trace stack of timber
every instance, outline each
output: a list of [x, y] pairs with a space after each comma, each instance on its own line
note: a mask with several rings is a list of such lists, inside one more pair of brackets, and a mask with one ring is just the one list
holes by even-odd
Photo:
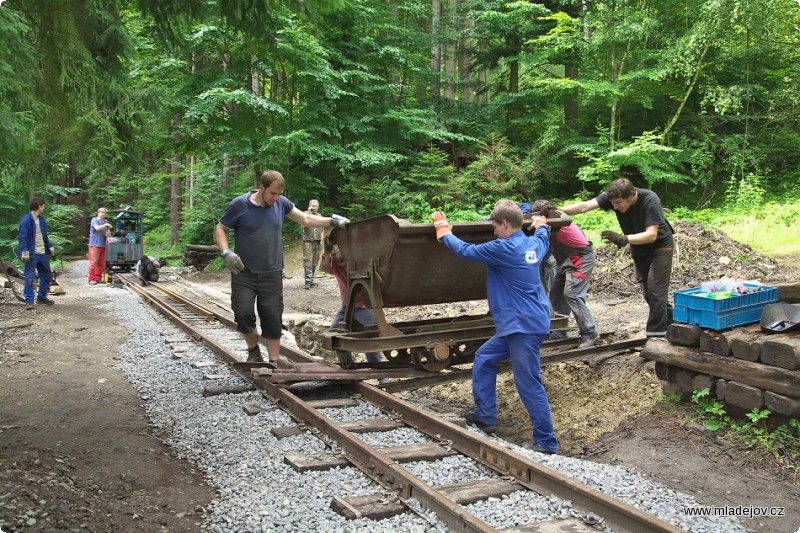
[[199, 271], [203, 271], [212, 260], [219, 256], [220, 251], [217, 246], [199, 245], [188, 244], [184, 251], [183, 261], [185, 266], [192, 266]]
[[[691, 325], [674, 323], [669, 326], [666, 340], [649, 340], [641, 353], [642, 357], [656, 362], [655, 368], [665, 394], [677, 394], [689, 399], [693, 392], [708, 388], [713, 396], [726, 405], [728, 413], [740, 417], [754, 409], [768, 409], [772, 414], [771, 420], [780, 424], [791, 418], [800, 418], [800, 333], [773, 334], [762, 332], [758, 324], [740, 327], [720, 332]], [[778, 300], [798, 302], [785, 291]], [[794, 291], [800, 284], [787, 284]]]

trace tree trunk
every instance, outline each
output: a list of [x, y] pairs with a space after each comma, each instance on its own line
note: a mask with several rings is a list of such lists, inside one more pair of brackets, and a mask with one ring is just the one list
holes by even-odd
[[[171, 245], [178, 244], [181, 227], [181, 221], [182, 195], [181, 197], [182, 187], [181, 170], [179, 162], [179, 156], [177, 152], [173, 151], [170, 158], [170, 172], [171, 176], [170, 189], [170, 214], [171, 236]], [[180, 114], [176, 114], [173, 119], [173, 140], [177, 143], [178, 137], [177, 130], [181, 122], [181, 118]]]
[[[520, 108], [518, 102], [513, 102], [509, 104], [507, 115], [509, 124], [508, 129], [508, 139], [514, 145], [519, 137], [519, 128], [515, 123], [520, 114]], [[509, 64], [509, 78], [508, 91], [512, 98], [516, 96], [519, 92], [519, 61], [513, 59]], [[518, 56], [521, 49], [521, 45], [519, 37], [515, 35], [509, 39], [509, 48], [514, 51], [513, 55]]]
[[434, 99], [440, 96], [439, 77], [441, 73], [442, 50], [439, 41], [439, 36], [436, 34], [440, 31], [442, 9], [440, 0], [432, 0], [432, 17], [431, 32], [434, 37], [434, 43], [431, 50], [431, 66], [434, 76], [431, 85], [431, 95]]
[[[565, 98], [564, 107], [564, 114], [565, 122], [569, 128], [577, 121], [579, 113], [578, 100], [578, 90], [576, 89], [570, 92]], [[565, 78], [572, 80], [578, 80], [578, 66], [565, 65]]]
[[[444, 97], [449, 100], [454, 101], [455, 99], [456, 63], [457, 59], [456, 44], [456, 39], [448, 39], [446, 47], [444, 76], [445, 84]], [[456, 24], [457, 18], [456, 14], [458, 5], [457, 0], [448, 0], [447, 11], [448, 9], [448, 33], [455, 33], [457, 30]]]

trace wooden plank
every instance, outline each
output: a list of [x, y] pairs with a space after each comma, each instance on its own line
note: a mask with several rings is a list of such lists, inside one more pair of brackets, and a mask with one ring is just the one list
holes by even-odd
[[716, 380], [711, 376], [707, 374], [699, 373], [692, 378], [691, 382], [691, 386], [693, 391], [701, 391], [708, 388], [712, 396], [716, 391]]
[[793, 371], [780, 368], [696, 351], [689, 348], [672, 345], [664, 341], [651, 340], [647, 342], [640, 355], [644, 358], [684, 368], [749, 385], [764, 390], [769, 390], [792, 397], [800, 397], [800, 371]]
[[781, 336], [783, 337], [765, 338], [761, 344], [761, 361], [765, 364], [771, 365], [791, 370], [796, 370], [800, 369], [800, 338], [793, 336]]
[[406, 424], [389, 418], [381, 417], [382, 418], [377, 418], [340, 423], [339, 426], [353, 433], [385, 432], [404, 427], [406, 427]]
[[764, 396], [764, 402], [765, 408], [776, 414], [783, 415], [789, 417], [796, 418], [800, 417], [800, 398], [792, 398], [769, 391], [765, 391]]
[[333, 408], [354, 407], [360, 405], [359, 401], [352, 398], [347, 397], [343, 398], [320, 400], [312, 400], [307, 403], [316, 409], [327, 408]]
[[698, 347], [700, 342], [700, 338], [702, 330], [699, 326], [686, 324], [673, 323], [668, 325], [667, 332], [667, 339], [670, 343], [682, 346], [691, 347]]
[[718, 345], [719, 344], [720, 334], [719, 332], [708, 330], [702, 330], [700, 337], [700, 342], [699, 346], [701, 351], [710, 352], [710, 353], [719, 354], [720, 349]]
[[717, 350], [715, 353], [725, 356], [729, 356], [733, 355], [732, 350], [732, 342], [738, 338], [746, 338], [750, 339], [758, 335], [760, 331], [760, 326], [755, 325], [742, 328], [736, 328], [730, 331], [722, 332], [716, 346]]
[[755, 334], [744, 334], [731, 339], [731, 349], [733, 357], [746, 361], [754, 362], [759, 361], [760, 357], [762, 338]]
[[204, 389], [202, 395], [205, 397], [209, 397], [224, 394], [237, 394], [256, 390], [254, 386], [246, 384], [241, 385], [229, 385], [225, 386], [207, 385]]
[[[400, 463], [414, 461], [432, 461], [457, 454], [456, 450], [448, 450], [434, 443], [393, 447], [380, 449], [383, 453], [393, 460]], [[315, 456], [299, 455], [287, 455], [283, 461], [293, 467], [296, 471], [301, 472], [312, 470], [317, 471], [326, 470], [337, 467], [349, 466], [350, 462], [343, 456], [337, 456], [330, 454], [320, 454]]]
[[764, 408], [764, 391], [758, 388], [732, 381], [720, 380], [717, 385], [717, 398], [724, 403], [740, 407], [747, 411]]
[[192, 368], [198, 369], [211, 367], [212, 366], [216, 366], [220, 365], [220, 363], [215, 361], [197, 361], [199, 362], [194, 362], [191, 364]]
[[778, 301], [790, 303], [800, 303], [800, 281], [796, 281], [792, 282], [780, 283], [774, 285], [778, 290]]
[[232, 377], [228, 374], [203, 374], [203, 380], [207, 380], [212, 381]]
[[[385, 417], [344, 422], [337, 425], [342, 428], [353, 433], [362, 433], [383, 432], [405, 427], [407, 426], [400, 422]], [[298, 426], [284, 426], [270, 429], [271, 434], [279, 439], [302, 434], [305, 430]]]
[[[401, 514], [408, 509], [399, 499], [388, 497], [383, 492], [361, 496], [348, 498], [335, 498], [331, 503], [331, 508], [342, 516], [351, 519], [367, 517], [373, 520], [378, 520]], [[498, 498], [516, 491], [527, 489], [518, 483], [497, 478], [493, 478], [435, 487], [459, 505], [466, 505], [491, 498]]]
[[254, 404], [245, 404], [243, 407], [244, 412], [250, 416], [253, 416], [263, 412], [273, 411], [276, 408], [272, 406], [268, 407], [264, 407]]
[[270, 433], [278, 439], [281, 439], [299, 435], [304, 433], [306, 431], [298, 426], [284, 426], [278, 427], [271, 428]]

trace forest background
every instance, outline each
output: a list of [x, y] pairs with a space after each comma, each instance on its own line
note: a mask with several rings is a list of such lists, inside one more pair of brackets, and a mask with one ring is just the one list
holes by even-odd
[[[800, 251], [797, 228], [800, 212], [800, 4], [795, 0], [575, 0], [543, 2], [479, 0], [0, 0], [0, 256], [13, 257], [18, 222], [34, 193], [46, 198], [49, 232], [60, 253], [85, 253], [89, 220], [100, 205], [114, 210], [130, 205], [146, 214], [146, 253], [178, 253], [186, 243], [211, 244], [213, 228], [229, 200], [251, 188], [264, 169], [279, 169], [287, 180], [286, 195], [304, 210], [310, 198], [320, 198], [323, 214], [338, 213], [354, 220], [387, 213], [424, 223], [432, 210], [442, 209], [455, 221], [486, 216], [497, 198], [570, 200], [595, 196], [626, 167], [638, 169], [635, 185], [656, 190], [672, 218], [712, 222], [735, 238], [785, 253]], [[585, 230], [615, 229], [613, 215], [594, 212], [579, 219]]]

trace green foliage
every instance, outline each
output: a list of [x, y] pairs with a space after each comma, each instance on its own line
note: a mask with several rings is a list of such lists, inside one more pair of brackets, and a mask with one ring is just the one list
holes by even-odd
[[615, 179], [620, 178], [619, 169], [623, 166], [631, 166], [638, 169], [648, 184], [653, 184], [661, 182], [670, 183], [683, 183], [690, 179], [681, 173], [687, 161], [687, 155], [684, 151], [667, 146], [661, 143], [658, 136], [650, 132], [643, 135], [635, 137], [631, 143], [619, 143], [613, 150], [609, 150], [603, 145], [591, 145], [579, 150], [579, 155], [588, 160], [589, 164], [581, 168], [578, 174], [579, 179], [586, 181], [593, 181], [605, 186]]
[[479, 142], [480, 153], [477, 160], [469, 165], [455, 182], [456, 187], [453, 196], [461, 201], [462, 205], [482, 206], [486, 202], [487, 198], [496, 200], [502, 198], [533, 198], [537, 196], [537, 187], [529, 174], [524, 161], [515, 153], [507, 138], [491, 134], [485, 142]]
[[397, 180], [387, 177], [372, 181], [354, 176], [352, 180], [341, 189], [343, 193], [359, 200], [351, 203], [344, 211], [345, 215], [352, 220], [357, 220], [381, 215], [390, 214], [414, 222], [428, 222], [430, 213], [434, 211], [424, 194], [410, 192]]
[[[181, 241], [208, 242], [210, 230], [227, 202], [248, 187], [260, 170], [276, 167], [287, 179], [287, 195], [300, 205], [318, 196], [324, 209], [358, 218], [388, 213], [423, 222], [434, 208], [471, 217], [487, 213], [496, 198], [574, 197], [589, 183], [596, 194], [626, 165], [639, 167], [647, 187], [657, 186], [664, 205], [677, 206], [680, 218], [729, 224], [751, 241], [758, 241], [764, 212], [800, 197], [800, 50], [789, 46], [800, 20], [796, 4], [782, 0], [691, 0], [678, 4], [631, 4], [600, 1], [583, 11], [570, 4], [537, 4], [491, 0], [461, 3], [432, 28], [429, 2], [413, 0], [400, 4], [373, 0], [237, 3], [164, 0], [134, 3], [33, 1], [4, 3], [0, 13], [0, 194], [24, 198], [48, 183], [70, 184], [86, 216], [101, 204], [111, 209], [131, 204], [144, 212], [147, 229], [170, 224], [172, 164], [183, 183]], [[775, 235], [786, 243], [799, 215], [794, 207], [774, 209], [779, 228]], [[577, 220], [588, 232], [617, 228], [612, 214], [589, 213]], [[7, 215], [0, 206], [0, 239], [9, 239], [19, 214]], [[66, 243], [82, 248], [85, 229], [65, 227]], [[432, 70], [431, 52], [442, 47], [443, 69]], [[451, 49], [460, 61], [447, 70]]]
[[761, 209], [763, 202], [765, 191], [761, 185], [762, 177], [754, 173], [750, 173], [738, 179], [734, 177], [730, 179], [726, 193], [726, 203], [728, 208], [737, 214], [752, 214]]
[[453, 165], [449, 162], [447, 154], [434, 146], [430, 146], [427, 151], [421, 153], [416, 164], [410, 168], [403, 178], [404, 185], [413, 193], [420, 193], [426, 197], [431, 206], [438, 207], [446, 203], [451, 197], [450, 191], [454, 173]]
[[716, 431], [728, 424], [730, 420], [724, 408], [724, 405], [710, 396], [710, 390], [707, 388], [700, 391], [693, 391], [691, 401], [698, 406], [700, 415], [706, 428], [712, 431]]
[[800, 447], [800, 426], [797, 419], [791, 419], [788, 423], [776, 426], [769, 424], [770, 411], [766, 409], [759, 409], [755, 408], [750, 412], [745, 414], [746, 420], [736, 419], [728, 415], [723, 404], [711, 397], [709, 388], [692, 392], [691, 402], [697, 407], [697, 415], [707, 430], [723, 433], [726, 437], [738, 440], [747, 444], [757, 444], [767, 451], [774, 454], [784, 454], [788, 457], [794, 456]]
[[81, 223], [84, 219], [84, 215], [80, 209], [75, 206], [70, 205], [47, 203], [46, 210], [43, 214], [47, 222], [48, 236], [58, 253], [85, 253], [87, 241], [83, 237], [88, 237], [88, 224], [86, 227]]

